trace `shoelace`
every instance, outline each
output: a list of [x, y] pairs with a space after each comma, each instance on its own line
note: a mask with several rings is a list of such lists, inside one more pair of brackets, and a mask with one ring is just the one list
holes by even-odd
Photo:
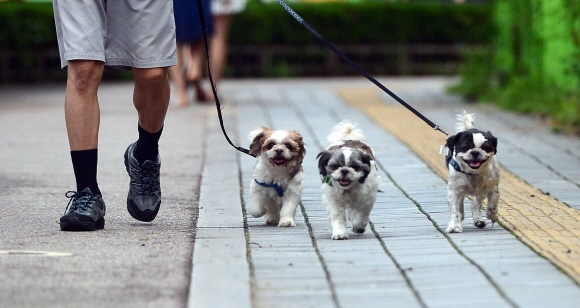
[[88, 206], [91, 202], [95, 200], [95, 195], [92, 193], [81, 191], [82, 192], [72, 191], [67, 191], [65, 194], [66, 197], [70, 199], [65, 210], [65, 215], [68, 211], [81, 210], [86, 210]]
[[151, 195], [155, 193], [160, 187], [156, 180], [158, 178], [159, 168], [158, 164], [149, 163], [144, 165], [139, 169], [135, 168], [131, 165], [131, 169], [137, 172], [139, 180], [131, 183], [133, 187], [137, 188], [138, 195]]

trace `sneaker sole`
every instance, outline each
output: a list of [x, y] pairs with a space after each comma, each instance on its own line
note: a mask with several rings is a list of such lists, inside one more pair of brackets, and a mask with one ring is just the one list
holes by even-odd
[[135, 219], [144, 222], [150, 222], [154, 220], [156, 218], [157, 212], [151, 211], [145, 211], [147, 212], [140, 211], [141, 215], [139, 215], [134, 211], [132, 206], [130, 204], [130, 200], [127, 200], [127, 209], [130, 215]]
[[96, 222], [85, 222], [81, 221], [76, 217], [71, 217], [65, 222], [60, 222], [61, 231], [94, 231], [97, 229], [104, 229], [105, 221], [104, 217], [100, 219]]

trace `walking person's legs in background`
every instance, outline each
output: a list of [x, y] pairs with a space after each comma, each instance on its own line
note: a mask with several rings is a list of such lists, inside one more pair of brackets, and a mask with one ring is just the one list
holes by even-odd
[[185, 69], [186, 65], [185, 62], [185, 57], [186, 49], [189, 49], [189, 46], [180, 42], [177, 42], [177, 58], [178, 64], [169, 68], [169, 73], [174, 86], [176, 92], [177, 102], [178, 106], [183, 107], [189, 105], [188, 90], [188, 84], [185, 77]]
[[[226, 14], [221, 15], [214, 15], [214, 33], [211, 39], [210, 48], [210, 67], [213, 79], [217, 87], [223, 76], [224, 70], [227, 63], [228, 45], [229, 33], [232, 17], [232, 15]], [[209, 94], [213, 97], [213, 93], [210, 92]]]

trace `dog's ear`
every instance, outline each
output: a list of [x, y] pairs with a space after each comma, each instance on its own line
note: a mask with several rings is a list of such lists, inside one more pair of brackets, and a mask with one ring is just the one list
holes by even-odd
[[371, 169], [371, 162], [372, 158], [370, 155], [363, 153], [361, 153], [361, 159], [364, 165], [362, 167], [363, 175], [364, 176], [359, 179], [359, 183], [363, 184], [370, 173]]
[[300, 133], [294, 130], [289, 132], [294, 135], [293, 139], [297, 142], [299, 149], [299, 155], [301, 158], [302, 159], [305, 157], [306, 153], [305, 143], [303, 142], [303, 138]]
[[486, 138], [491, 144], [493, 146], [494, 150], [494, 154], [497, 154], [497, 149], [498, 141], [496, 137], [491, 134], [492, 133], [488, 131], [489, 137]]
[[249, 136], [251, 140], [250, 149], [250, 154], [256, 156], [260, 155], [261, 149], [265, 135], [264, 130], [265, 127], [261, 127], [260, 129], [257, 129], [251, 132]]
[[452, 136], [447, 139], [445, 145], [448, 149], [448, 152], [446, 156], [446, 163], [449, 164], [449, 161], [452, 159], [455, 148], [456, 145], [460, 138], [460, 134], [462, 133], [458, 133]]
[[331, 157], [331, 153], [328, 151], [323, 151], [318, 154], [316, 158], [320, 161], [318, 161], [319, 174], [322, 176], [326, 176], [327, 174], [326, 166], [328, 163]]

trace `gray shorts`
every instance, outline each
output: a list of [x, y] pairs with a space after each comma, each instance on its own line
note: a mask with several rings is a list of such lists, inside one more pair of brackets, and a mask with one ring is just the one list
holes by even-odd
[[104, 62], [108, 66], [124, 69], [134, 68], [148, 68], [173, 66], [177, 64], [176, 55], [175, 26], [172, 0], [53, 0], [56, 29], [62, 68], [66, 67], [69, 60], [95, 60]]

